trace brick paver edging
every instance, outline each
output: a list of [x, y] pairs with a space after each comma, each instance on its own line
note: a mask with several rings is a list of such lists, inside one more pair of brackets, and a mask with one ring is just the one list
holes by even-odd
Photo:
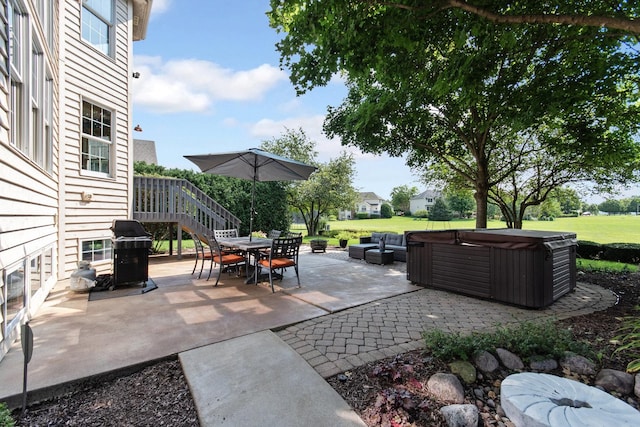
[[370, 303], [296, 324], [277, 332], [278, 336], [295, 350], [323, 377], [327, 378], [370, 362], [424, 347], [421, 337], [423, 331], [437, 329], [445, 331], [465, 333], [490, 330], [498, 326], [507, 326], [526, 321], [537, 321], [549, 319], [563, 319], [606, 309], [616, 303], [616, 297], [612, 292], [595, 285], [578, 283], [576, 291], [566, 295], [546, 309], [538, 310], [526, 309], [432, 289], [426, 289]]

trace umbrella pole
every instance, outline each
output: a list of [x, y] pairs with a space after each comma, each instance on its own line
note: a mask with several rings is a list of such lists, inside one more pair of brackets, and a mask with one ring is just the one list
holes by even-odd
[[250, 212], [250, 226], [249, 235], [250, 239], [248, 240], [252, 241], [252, 236], [254, 217], [255, 209], [254, 211], [255, 191], [255, 187], [256, 185], [255, 174], [254, 177], [252, 185], [251, 205]]

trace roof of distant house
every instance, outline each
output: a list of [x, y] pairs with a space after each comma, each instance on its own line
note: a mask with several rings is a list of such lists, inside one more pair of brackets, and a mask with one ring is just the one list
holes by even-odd
[[133, 139], [134, 147], [133, 160], [136, 161], [143, 161], [148, 164], [152, 164], [157, 165], [157, 156], [156, 152], [155, 141], [147, 140]]
[[429, 198], [434, 199], [440, 197], [441, 197], [441, 193], [437, 191], [433, 190], [427, 190], [425, 191], [412, 197], [411, 200], [418, 200], [427, 199]]
[[371, 192], [360, 192], [359, 194], [360, 200], [364, 201], [367, 200], [385, 200], [376, 194], [377, 193]]

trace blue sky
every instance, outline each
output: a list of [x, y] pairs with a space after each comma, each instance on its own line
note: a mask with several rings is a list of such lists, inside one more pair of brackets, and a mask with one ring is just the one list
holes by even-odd
[[338, 78], [327, 86], [297, 97], [286, 71], [279, 70], [279, 56], [274, 47], [279, 35], [270, 28], [265, 13], [269, 8], [269, 0], [154, 0], [146, 40], [134, 42], [134, 70], [140, 73], [140, 79], [134, 79], [133, 94], [133, 126], [140, 125], [142, 132], [134, 132], [135, 139], [155, 140], [159, 165], [172, 168], [197, 169], [184, 155], [231, 151], [257, 147], [264, 141], [281, 136], [285, 130], [302, 128], [316, 144], [318, 160], [325, 162], [339, 154], [342, 149], [352, 152], [356, 161], [356, 176], [354, 185], [358, 191], [372, 191], [384, 198], [389, 198], [392, 188], [402, 185], [416, 186], [422, 192], [425, 188], [401, 159], [364, 154], [354, 148], [342, 147], [339, 140], [329, 140], [322, 134], [322, 125], [328, 105], [338, 106], [348, 92]]

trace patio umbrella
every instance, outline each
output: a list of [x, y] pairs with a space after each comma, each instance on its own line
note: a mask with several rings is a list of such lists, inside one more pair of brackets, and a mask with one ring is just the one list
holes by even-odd
[[183, 156], [196, 164], [203, 172], [218, 175], [245, 179], [253, 181], [251, 199], [250, 230], [250, 237], [253, 229], [255, 194], [255, 182], [268, 181], [307, 180], [316, 167], [254, 148], [242, 151], [212, 154], [194, 155]]

